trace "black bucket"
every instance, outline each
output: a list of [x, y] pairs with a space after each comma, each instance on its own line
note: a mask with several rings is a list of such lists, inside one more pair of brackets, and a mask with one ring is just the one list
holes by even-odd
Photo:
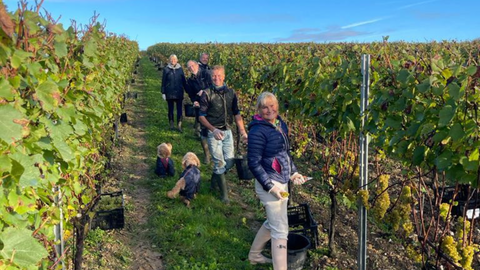
[[251, 172], [248, 167], [248, 161], [246, 157], [242, 158], [235, 158], [235, 163], [238, 176], [240, 180], [250, 180], [254, 178], [253, 174]]
[[193, 106], [193, 104], [184, 104], [185, 114], [186, 117], [195, 117], [195, 110]]
[[289, 233], [288, 237], [287, 246], [287, 262], [289, 270], [302, 270], [304, 264], [307, 257], [307, 251], [310, 246], [310, 242], [308, 238], [301, 234]]

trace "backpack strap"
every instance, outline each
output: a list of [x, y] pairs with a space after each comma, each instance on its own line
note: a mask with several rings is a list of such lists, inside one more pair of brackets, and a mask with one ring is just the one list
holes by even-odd
[[185, 173], [183, 176], [183, 178], [185, 178], [191, 170], [192, 168], [191, 166]]

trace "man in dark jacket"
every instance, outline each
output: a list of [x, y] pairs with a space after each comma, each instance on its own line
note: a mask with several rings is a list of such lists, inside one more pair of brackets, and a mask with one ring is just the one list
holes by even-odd
[[195, 123], [194, 128], [196, 133], [201, 139], [201, 143], [205, 156], [204, 161], [205, 165], [210, 163], [210, 155], [208, 147], [207, 138], [201, 135], [201, 125], [198, 119], [199, 115], [199, 104], [200, 98], [204, 90], [211, 88], [213, 86], [210, 74], [205, 70], [200, 69], [199, 64], [195, 61], [191, 60], [187, 62], [187, 66], [190, 72], [191, 72], [191, 76], [187, 80], [187, 92], [190, 98], [194, 105], [195, 109]]
[[205, 52], [204, 52], [200, 54], [199, 65], [200, 69], [203, 70], [207, 71], [209, 74], [211, 71], [211, 69], [209, 65], [208, 66], [209, 58], [209, 54]]
[[182, 105], [184, 96], [184, 92], [187, 89], [186, 80], [182, 67], [178, 64], [178, 60], [176, 55], [171, 55], [169, 58], [170, 63], [163, 69], [162, 84], [161, 90], [163, 99], [167, 101], [168, 105], [168, 118], [170, 125], [170, 129], [174, 130], [174, 107], [176, 104], [177, 118], [177, 127], [180, 132], [182, 132]]
[[224, 84], [225, 74], [225, 70], [223, 66], [214, 66], [212, 70], [212, 77], [213, 87], [203, 92], [200, 99], [200, 113], [199, 120], [205, 128], [207, 140], [212, 159], [214, 163], [214, 167], [211, 182], [211, 188], [215, 188], [218, 183], [222, 197], [223, 203], [229, 203], [227, 185], [226, 186], [225, 172], [234, 166], [234, 142], [231, 130], [234, 119], [243, 142], [247, 142], [247, 135], [238, 105], [238, 100], [235, 92]]

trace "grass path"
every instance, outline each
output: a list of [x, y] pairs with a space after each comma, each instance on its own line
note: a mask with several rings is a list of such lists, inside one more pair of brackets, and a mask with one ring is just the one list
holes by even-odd
[[[191, 209], [186, 208], [179, 200], [168, 199], [164, 194], [173, 187], [182, 171], [181, 160], [184, 154], [190, 151], [195, 153], [203, 161], [203, 152], [198, 138], [194, 136], [193, 123], [193, 118], [184, 118], [183, 133], [169, 130], [167, 117], [166, 102], [161, 99], [160, 84], [161, 71], [156, 70], [151, 62], [143, 58], [141, 62], [142, 72], [145, 82], [144, 94], [146, 98], [146, 128], [147, 146], [149, 150], [150, 180], [147, 184], [152, 193], [152, 210], [149, 221], [150, 226], [150, 238], [160, 249], [163, 255], [166, 269], [270, 269], [268, 268], [254, 268], [249, 265], [247, 258], [248, 251], [256, 230], [260, 227], [260, 220], [264, 219], [262, 211], [254, 194], [253, 181], [239, 181], [235, 169], [231, 170], [227, 175], [230, 192], [231, 203], [227, 206], [220, 202], [219, 193], [210, 191], [210, 178], [212, 171], [212, 165], [201, 164], [201, 190], [196, 199], [191, 202]], [[169, 142], [173, 144], [172, 157], [175, 163], [176, 171], [175, 177], [160, 179], [153, 174], [156, 146], [163, 142]]]
[[[130, 91], [138, 93], [138, 99], [128, 99], [125, 107], [128, 117], [128, 123], [119, 128], [119, 138], [112, 162], [112, 180], [104, 190], [124, 190], [126, 206], [126, 224], [123, 230], [108, 231], [94, 230], [88, 236], [85, 269], [131, 269], [135, 270], [164, 269], [271, 269], [271, 267], [259, 267], [255, 268], [248, 263], [247, 256], [250, 244], [264, 217], [253, 190], [253, 181], [239, 181], [234, 168], [226, 175], [229, 183], [231, 204], [225, 205], [219, 200], [220, 194], [209, 190], [212, 165], [201, 164], [201, 191], [188, 210], [179, 200], [172, 200], [166, 197], [166, 192], [172, 188], [182, 171], [181, 160], [185, 152], [193, 151], [203, 161], [203, 152], [198, 138], [194, 135], [193, 118], [184, 118], [184, 132], [170, 131], [168, 125], [166, 103], [160, 96], [161, 72], [147, 59], [141, 59], [136, 82]], [[175, 162], [176, 176], [160, 180], [154, 173], [156, 154], [156, 146], [163, 142], [173, 143], [172, 158]]]
[[[163, 269], [162, 254], [156, 250], [155, 246], [150, 240], [148, 235], [149, 227], [147, 223], [150, 211], [151, 191], [145, 183], [150, 175], [150, 165], [148, 164], [151, 154], [147, 145], [147, 138], [145, 130], [148, 124], [147, 120], [146, 107], [147, 102], [146, 98], [142, 93], [146, 85], [142, 77], [138, 76], [136, 83], [132, 85], [131, 91], [138, 94], [138, 99], [134, 100], [127, 100], [126, 111], [129, 116], [129, 123], [120, 129], [124, 137], [118, 155], [118, 160], [115, 165], [116, 168], [115, 173], [122, 180], [121, 184], [126, 196], [127, 204], [129, 208], [126, 215], [127, 229], [119, 235], [122, 242], [127, 243], [132, 253], [132, 261], [129, 269], [138, 270]], [[141, 66], [138, 73], [142, 73]]]
[[121, 269], [144, 270], [159, 270], [164, 269], [162, 255], [149, 238], [149, 229], [148, 220], [151, 210], [151, 192], [147, 184], [149, 180], [151, 167], [148, 161], [151, 157], [151, 153], [147, 146], [147, 137], [146, 133], [147, 119], [146, 97], [143, 93], [146, 85], [141, 75], [143, 67], [139, 67], [135, 83], [131, 85], [130, 91], [137, 94], [138, 99], [126, 99], [124, 112], [128, 115], [128, 124], [118, 126], [118, 132], [119, 136], [113, 151], [111, 178], [104, 188], [103, 192], [122, 190], [125, 198], [125, 226], [123, 230], [108, 231], [96, 230], [91, 231], [88, 236], [84, 267], [86, 269]]

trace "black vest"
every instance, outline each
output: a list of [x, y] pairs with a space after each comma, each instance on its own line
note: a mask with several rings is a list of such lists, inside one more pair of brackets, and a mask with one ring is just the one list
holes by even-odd
[[233, 100], [235, 95], [233, 90], [223, 85], [223, 91], [218, 91], [214, 89], [210, 88], [205, 91], [207, 96], [208, 103], [208, 107], [207, 114], [206, 118], [211, 125], [219, 129], [223, 130], [230, 129], [233, 123], [233, 115], [232, 106]]

